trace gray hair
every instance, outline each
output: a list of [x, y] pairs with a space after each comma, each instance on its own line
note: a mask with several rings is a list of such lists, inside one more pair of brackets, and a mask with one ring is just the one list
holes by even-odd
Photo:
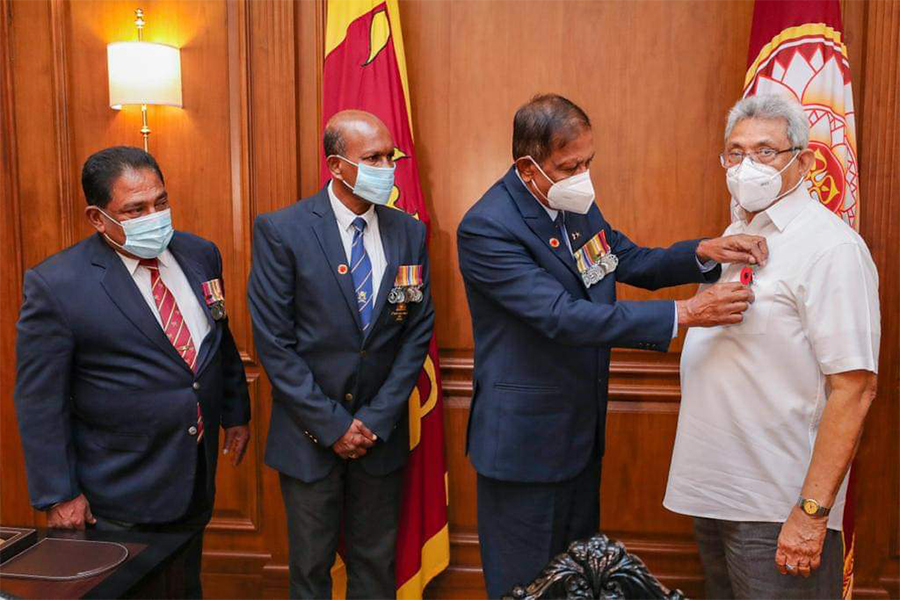
[[731, 109], [728, 114], [724, 137], [727, 141], [737, 123], [746, 119], [783, 119], [785, 123], [787, 136], [792, 146], [804, 149], [809, 145], [809, 124], [803, 107], [795, 100], [783, 96], [771, 94], [747, 96], [736, 103]]

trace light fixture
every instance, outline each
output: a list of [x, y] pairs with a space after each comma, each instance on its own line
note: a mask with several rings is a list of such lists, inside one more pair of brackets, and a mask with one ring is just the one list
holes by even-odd
[[141, 133], [143, 137], [144, 150], [148, 152], [148, 139], [151, 132], [148, 124], [147, 105], [165, 105], [182, 107], [182, 96], [180, 50], [172, 46], [143, 41], [143, 31], [145, 23], [142, 9], [137, 8], [135, 22], [138, 32], [138, 42], [116, 42], [107, 45], [109, 84], [109, 100], [111, 108], [118, 110], [127, 105], [141, 105], [142, 123]]

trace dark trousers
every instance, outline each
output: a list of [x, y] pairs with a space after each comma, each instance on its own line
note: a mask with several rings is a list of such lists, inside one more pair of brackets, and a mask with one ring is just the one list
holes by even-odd
[[599, 496], [602, 460], [599, 450], [595, 450], [590, 462], [574, 479], [556, 483], [537, 483], [507, 482], [477, 475], [477, 505], [478, 527], [483, 570], [489, 598], [498, 598], [519, 584], [526, 585], [536, 578], [551, 558], [565, 551], [571, 542], [596, 535], [599, 528]]
[[799, 575], [781, 574], [775, 564], [777, 541], [782, 524], [765, 522], [738, 522], [694, 517], [694, 527], [704, 573], [707, 599], [751, 599], [768, 598], [791, 599], [840, 599], [842, 590], [843, 568], [843, 546], [841, 532], [829, 529], [826, 534], [820, 567], [807, 578]]
[[201, 568], [202, 560], [203, 532], [211, 517], [212, 509], [207, 497], [206, 486], [206, 460], [202, 445], [198, 449], [197, 467], [192, 495], [189, 506], [184, 516], [175, 521], [167, 523], [129, 523], [111, 519], [95, 513], [97, 523], [92, 527], [101, 531], [122, 531], [157, 532], [165, 533], [190, 531], [195, 534], [189, 543], [173, 561], [169, 569], [166, 585], [166, 595], [170, 598], [202, 598]]
[[384, 476], [374, 476], [366, 472], [357, 461], [350, 460], [337, 465], [323, 480], [308, 483], [280, 473], [280, 481], [287, 517], [289, 548], [290, 598], [330, 599], [332, 587], [331, 572], [342, 531], [345, 539], [342, 554], [347, 570], [347, 598], [396, 598], [395, 551], [402, 491], [403, 469]]

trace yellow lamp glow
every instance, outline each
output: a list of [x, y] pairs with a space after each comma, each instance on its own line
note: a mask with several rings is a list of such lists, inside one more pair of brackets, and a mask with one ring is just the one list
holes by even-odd
[[124, 105], [137, 105], [148, 104], [182, 107], [182, 97], [180, 49], [163, 44], [144, 42], [118, 42], [107, 45], [110, 107], [118, 110]]
[[180, 50], [171, 46], [143, 41], [143, 31], [145, 24], [142, 9], [137, 9], [135, 23], [138, 34], [138, 41], [110, 43], [107, 47], [109, 90], [109, 102], [111, 108], [118, 110], [125, 105], [140, 105], [142, 112], [142, 129], [144, 150], [148, 152], [148, 139], [151, 131], [148, 125], [147, 112], [147, 105], [152, 104], [182, 107], [182, 96]]

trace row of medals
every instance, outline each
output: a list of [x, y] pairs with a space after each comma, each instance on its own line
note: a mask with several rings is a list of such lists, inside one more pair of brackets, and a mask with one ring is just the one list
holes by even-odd
[[586, 286], [589, 287], [599, 282], [608, 274], [616, 269], [618, 264], [618, 259], [615, 254], [609, 253], [601, 257], [599, 261], [595, 264], [590, 266], [582, 275], [583, 280]]
[[389, 294], [388, 302], [392, 304], [400, 304], [408, 302], [417, 303], [422, 301], [423, 298], [422, 285], [412, 285], [410, 286], [397, 286], [392, 288]]

